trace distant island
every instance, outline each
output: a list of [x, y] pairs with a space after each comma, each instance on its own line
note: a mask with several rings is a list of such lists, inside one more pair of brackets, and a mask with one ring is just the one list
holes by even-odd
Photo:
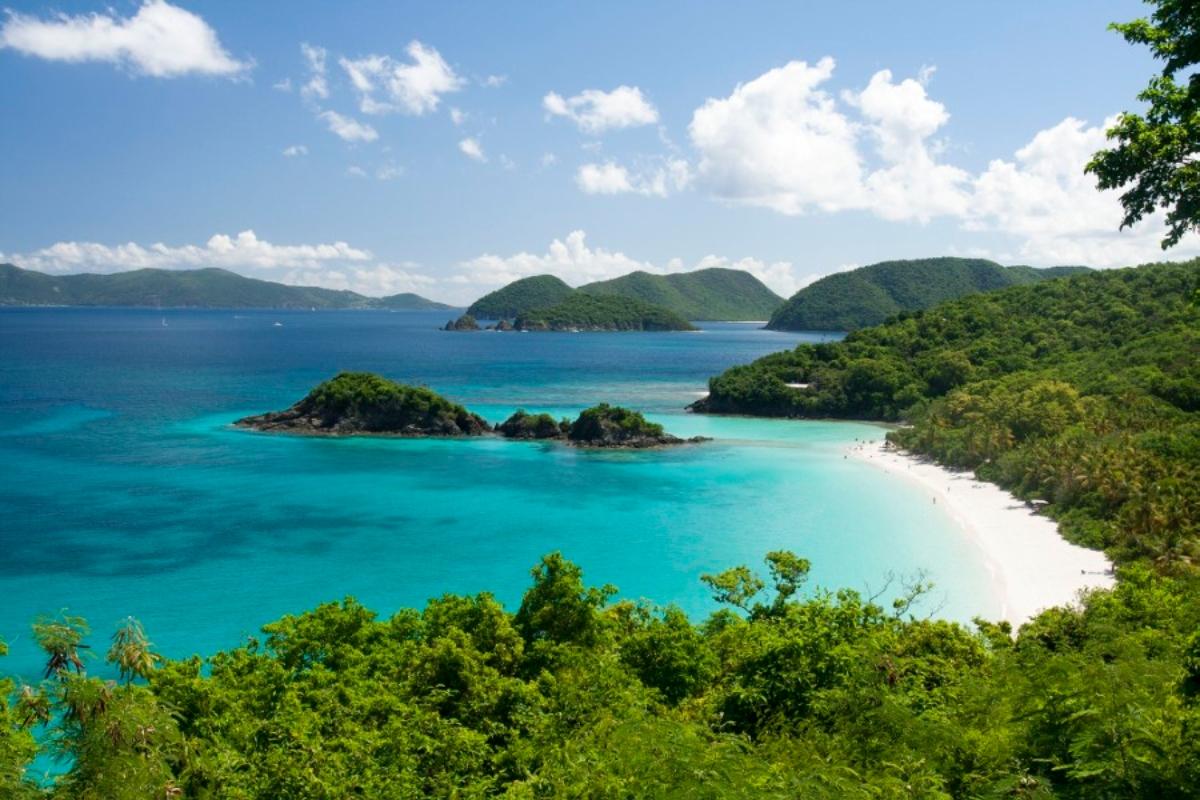
[[666, 433], [661, 425], [647, 421], [641, 413], [604, 403], [582, 411], [575, 421], [556, 421], [546, 413], [531, 415], [520, 409], [494, 429], [484, 418], [427, 388], [402, 384], [369, 372], [343, 372], [313, 388], [304, 398], [285, 410], [250, 416], [235, 421], [233, 425], [257, 431], [322, 436], [473, 437], [494, 433], [508, 439], [555, 440], [581, 447], [641, 449], [707, 441], [703, 436], [684, 439]]
[[224, 269], [212, 268], [189, 270], [144, 269], [108, 274], [80, 274], [56, 276], [21, 268], [11, 264], [0, 264], [0, 306], [89, 306], [199, 308], [438, 310], [453, 308], [412, 293], [403, 293], [379, 298], [369, 297], [350, 291], [288, 285], [246, 277]]
[[981, 259], [944, 257], [915, 260], [887, 261], [825, 277], [800, 290], [771, 315], [767, 328], [773, 330], [851, 331], [878, 324], [897, 314], [925, 309], [942, 302], [978, 292], [1036, 283], [1043, 280], [1091, 271], [1086, 267], [1054, 267], [1042, 269], [1025, 266], [1006, 267], [992, 261]]
[[638, 271], [607, 281], [596, 282], [573, 288], [553, 275], [541, 275], [520, 279], [482, 297], [467, 309], [467, 313], [478, 319], [507, 320], [556, 307], [579, 295], [627, 298], [661, 308], [685, 320], [724, 321], [749, 321], [766, 320], [784, 301], [747, 271], [721, 268], [709, 268], [691, 272], [659, 275]]
[[517, 331], [690, 331], [696, 329], [687, 320], [666, 308], [627, 297], [592, 295], [580, 292], [571, 295], [563, 301], [548, 308], [524, 312], [516, 317], [513, 326]]

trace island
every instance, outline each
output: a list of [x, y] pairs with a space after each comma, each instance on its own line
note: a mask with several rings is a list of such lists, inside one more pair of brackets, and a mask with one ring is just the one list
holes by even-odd
[[559, 332], [598, 331], [691, 331], [696, 329], [688, 321], [667, 309], [627, 297], [591, 295], [577, 292], [557, 305], [542, 310], [525, 312], [518, 316], [513, 323], [515, 329], [523, 331], [555, 331]]
[[475, 317], [469, 314], [464, 314], [454, 320], [448, 321], [442, 329], [446, 331], [461, 332], [479, 331], [481, 329]]
[[251, 278], [220, 268], [181, 270], [147, 268], [109, 274], [52, 275], [7, 264], [0, 264], [0, 306], [111, 306], [128, 307], [332, 310], [336, 309], [410, 311], [451, 309], [449, 305], [436, 302], [412, 293], [404, 293], [383, 297], [369, 297], [352, 291], [290, 285]]
[[574, 422], [556, 421], [547, 413], [532, 415], [521, 408], [496, 428], [496, 432], [507, 438], [538, 440], [559, 440], [576, 447], [643, 449], [704, 442], [710, 440], [706, 437], [681, 438], [665, 432], [663, 426], [646, 420], [642, 413], [603, 403], [581, 412]]
[[236, 421], [235, 426], [261, 431], [313, 435], [380, 435], [410, 437], [461, 437], [482, 435], [491, 432], [491, 426], [484, 419], [427, 388], [402, 384], [367, 372], [344, 372], [318, 385], [297, 403], [285, 410], [247, 417]]
[[590, 283], [574, 289], [556, 276], [545, 274], [519, 279], [480, 298], [466, 310], [477, 319], [510, 320], [552, 308], [579, 294], [610, 297], [622, 297], [656, 306], [687, 320], [734, 321], [765, 321], [785, 302], [748, 271], [724, 268], [706, 268], [683, 273], [657, 274], [639, 270], [616, 278]]
[[895, 315], [922, 310], [943, 302], [975, 293], [1034, 283], [1090, 271], [1087, 267], [1064, 267], [1036, 268], [1025, 266], [1006, 267], [986, 259], [950, 257], [886, 261], [825, 277], [800, 290], [770, 316], [767, 329], [786, 331], [851, 331], [878, 324]]

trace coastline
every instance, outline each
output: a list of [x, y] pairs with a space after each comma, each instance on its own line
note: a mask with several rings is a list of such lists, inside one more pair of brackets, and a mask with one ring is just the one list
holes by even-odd
[[922, 487], [942, 513], [947, 513], [982, 552], [1001, 603], [1001, 619], [1010, 622], [1015, 630], [1044, 609], [1074, 602], [1080, 590], [1113, 587], [1112, 564], [1103, 553], [1070, 543], [1059, 534], [1056, 521], [1033, 512], [1025, 503], [994, 484], [978, 480], [971, 471], [955, 471], [885, 445], [881, 439], [849, 447], [845, 454]]

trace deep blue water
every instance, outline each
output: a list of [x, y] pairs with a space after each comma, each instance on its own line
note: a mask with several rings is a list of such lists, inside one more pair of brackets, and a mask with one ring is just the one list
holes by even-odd
[[[179, 656], [233, 646], [279, 615], [352, 594], [384, 615], [444, 592], [491, 591], [514, 608], [539, 555], [557, 549], [582, 565], [590, 582], [617, 584], [623, 596], [673, 602], [699, 616], [713, 607], [697, 577], [739, 563], [758, 564], [769, 549], [790, 548], [814, 560], [814, 581], [826, 586], [879, 587], [886, 573], [927, 569], [938, 585], [943, 615], [961, 619], [998, 609], [980, 556], [919, 491], [841, 455], [854, 438], [879, 438], [882, 429], [864, 424], [699, 417], [682, 411], [715, 372], [817, 336], [766, 332], [751, 325], [711, 324], [696, 334], [452, 334], [436, 330], [448, 313], [165, 311], [110, 309], [7, 309], [0, 311], [0, 632], [13, 649], [0, 671], [31, 675], [39, 662], [28, 632], [33, 617], [66, 608], [91, 620], [98, 650], [122, 617], [137, 615], [163, 653]], [[228, 423], [242, 415], [288, 406], [317, 382], [343, 369], [376, 371], [403, 382], [424, 383], [498, 422], [518, 406], [565, 415], [603, 400], [639, 408], [677, 434], [714, 436], [709, 444], [654, 452], [587, 452], [547, 444], [480, 441], [305, 439], [232, 430]]]

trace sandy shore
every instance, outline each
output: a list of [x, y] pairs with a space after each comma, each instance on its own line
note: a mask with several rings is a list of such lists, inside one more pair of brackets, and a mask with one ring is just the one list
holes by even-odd
[[1111, 564], [1103, 553], [1071, 544], [1061, 537], [1053, 520], [1034, 513], [1021, 501], [995, 485], [977, 480], [972, 473], [948, 470], [931, 462], [884, 447], [884, 441], [875, 441], [854, 446], [847, 452], [851, 456], [917, 484], [928, 493], [938, 509], [948, 513], [981, 550], [992, 575], [1002, 603], [1001, 616], [1016, 628], [1045, 608], [1071, 603], [1081, 589], [1112, 586]]

